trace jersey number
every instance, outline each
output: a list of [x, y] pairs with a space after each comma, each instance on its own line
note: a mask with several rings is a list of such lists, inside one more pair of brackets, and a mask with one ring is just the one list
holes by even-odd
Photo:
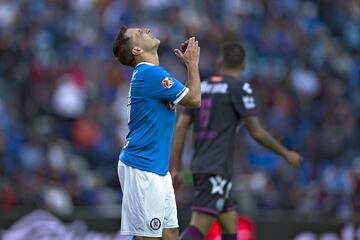
[[200, 122], [199, 124], [201, 128], [205, 128], [207, 127], [209, 123], [212, 103], [212, 99], [210, 98], [205, 98], [201, 100], [203, 101], [202, 102], [200, 110]]

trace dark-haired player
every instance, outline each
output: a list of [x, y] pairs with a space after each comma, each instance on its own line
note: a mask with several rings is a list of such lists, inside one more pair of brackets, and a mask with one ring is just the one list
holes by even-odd
[[237, 43], [227, 43], [222, 46], [219, 60], [220, 70], [219, 74], [201, 82], [202, 104], [200, 109], [186, 109], [179, 119], [175, 131], [172, 152], [172, 157], [174, 162], [172, 175], [174, 183], [180, 181], [181, 163], [181, 158], [186, 132], [193, 122], [194, 154], [191, 164], [191, 170], [193, 175], [195, 192], [193, 203], [191, 220], [190, 224], [181, 235], [179, 239], [188, 240], [194, 240], [203, 239], [214, 220], [218, 219], [221, 226], [223, 240], [237, 240], [237, 217], [235, 205], [231, 200], [233, 157], [235, 130], [241, 120], [253, 138], [262, 145], [282, 156], [293, 166], [298, 166], [303, 159], [298, 153], [288, 150], [271, 136], [260, 124], [256, 112], [256, 105], [252, 89], [249, 83], [239, 81], [240, 74], [245, 66], [245, 52], [242, 46]]
[[176, 103], [192, 107], [199, 107], [201, 102], [200, 81], [198, 66], [200, 51], [197, 40], [193, 37], [186, 42], [182, 44], [181, 50], [175, 48], [175, 55], [185, 64], [188, 74], [188, 83], [186, 87], [167, 71], [159, 65], [159, 60], [157, 50], [161, 41], [153, 36], [148, 28], [133, 28], [121, 27], [113, 43], [113, 53], [116, 59], [123, 64], [134, 68], [130, 85], [128, 100], [128, 123], [129, 131], [126, 144], [119, 155], [118, 174], [123, 193], [121, 225], [121, 234], [135, 236], [136, 239], [178, 239], [178, 227], [177, 212], [171, 176], [168, 171], [169, 167], [170, 152], [175, 124], [175, 107]]

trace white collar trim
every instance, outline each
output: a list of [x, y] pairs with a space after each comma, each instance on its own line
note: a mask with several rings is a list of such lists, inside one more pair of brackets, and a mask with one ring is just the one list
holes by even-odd
[[146, 64], [152, 66], [156, 65], [155, 64], [147, 62], [142, 62], [138, 63], [135, 67], [137, 67], [142, 64]]

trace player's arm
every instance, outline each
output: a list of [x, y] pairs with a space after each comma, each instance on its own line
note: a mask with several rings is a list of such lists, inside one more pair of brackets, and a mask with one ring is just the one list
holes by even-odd
[[254, 116], [247, 116], [242, 119], [244, 123], [244, 124], [252, 138], [265, 147], [284, 157], [290, 164], [296, 167], [301, 163], [303, 159], [302, 158], [299, 154], [293, 151], [290, 151], [279, 142], [269, 133], [263, 128], [258, 119], [258, 117]]
[[260, 123], [256, 114], [256, 103], [251, 86], [248, 82], [243, 84], [235, 84], [231, 93], [232, 100], [236, 110], [242, 118], [245, 126], [254, 140], [255, 140], [262, 145], [267, 148], [284, 157], [290, 164], [294, 166], [298, 166], [302, 161], [302, 157], [297, 153], [289, 150], [280, 143], [269, 133], [264, 129]]
[[192, 117], [186, 114], [181, 114], [177, 122], [174, 134], [172, 148], [171, 154], [172, 164], [172, 174], [174, 185], [175, 186], [179, 185], [181, 181], [182, 161], [182, 155], [186, 133], [188, 129], [191, 125], [192, 123]]
[[173, 165], [172, 166], [173, 170], [181, 171], [182, 169], [182, 155], [186, 133], [188, 129], [192, 123], [192, 117], [186, 114], [181, 114], [177, 122], [174, 134], [172, 148], [171, 157]]
[[179, 60], [184, 63], [187, 69], [187, 75], [188, 77], [187, 82], [187, 86], [189, 90], [187, 93], [179, 102], [181, 105], [195, 108], [199, 108], [201, 105], [200, 77], [199, 70], [199, 66], [200, 48], [198, 45], [198, 41], [193, 37], [188, 40], [182, 44], [180, 49], [175, 49], [175, 54]]

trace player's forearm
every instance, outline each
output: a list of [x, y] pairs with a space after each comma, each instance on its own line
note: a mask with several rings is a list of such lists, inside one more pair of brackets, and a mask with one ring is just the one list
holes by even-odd
[[264, 129], [262, 129], [256, 133], [252, 134], [252, 137], [259, 143], [263, 146], [269, 149], [285, 158], [288, 151], [287, 149], [270, 134]]
[[196, 104], [198, 108], [201, 103], [201, 99], [200, 80], [199, 69], [198, 65], [188, 65], [187, 67], [187, 71], [188, 77], [187, 86], [189, 89], [188, 95], [190, 96], [194, 103], [198, 103]]
[[173, 140], [172, 151], [172, 156], [171, 156], [173, 163], [173, 168], [177, 170], [177, 171], [181, 171], [182, 169], [182, 163], [181, 158], [182, 160], [182, 154], [184, 146], [186, 131], [187, 130], [177, 126], [175, 132]]
[[181, 171], [182, 169], [182, 160], [181, 162], [182, 156], [182, 150], [181, 146], [177, 145], [175, 146], [177, 147], [174, 147], [172, 156], [173, 164], [172, 168], [176, 170], [177, 171]]

